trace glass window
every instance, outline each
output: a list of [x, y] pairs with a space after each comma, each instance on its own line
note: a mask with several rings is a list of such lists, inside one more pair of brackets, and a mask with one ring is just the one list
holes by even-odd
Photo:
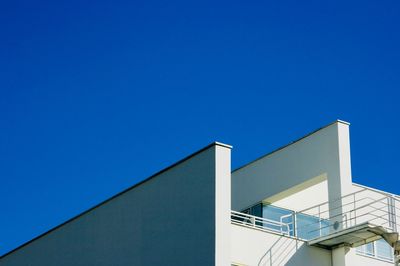
[[263, 205], [262, 214], [264, 219], [266, 219], [274, 221], [280, 223], [285, 223], [285, 225], [282, 225], [265, 222], [263, 226], [272, 230], [280, 232], [287, 233], [292, 236], [294, 235], [293, 226], [293, 211], [292, 211], [274, 206], [270, 205]]
[[357, 252], [365, 255], [374, 256], [375, 253], [374, 248], [374, 243], [372, 242], [358, 247], [356, 248]]
[[[325, 235], [329, 234], [329, 220], [321, 219], [317, 217], [299, 213], [293, 211], [268, 204], [264, 204], [260, 203], [249, 208], [241, 212], [260, 217], [271, 221], [270, 222], [257, 220], [256, 225], [282, 233], [289, 234], [290, 236], [294, 236], [296, 231], [298, 237], [307, 240], [313, 239]], [[295, 226], [294, 215], [296, 215], [296, 229]]]
[[356, 248], [357, 252], [357, 253], [382, 259], [393, 261], [393, 249], [385, 240], [381, 239], [380, 240], [363, 245]]
[[262, 217], [262, 212], [263, 208], [261, 202], [260, 204], [254, 205], [254, 206], [250, 208], [250, 214], [254, 216], [261, 217]]
[[307, 240], [313, 239], [329, 233], [329, 221], [327, 220], [320, 219], [317, 217], [304, 214], [300, 213], [299, 212], [296, 216], [297, 234], [298, 237]]
[[392, 247], [383, 239], [379, 239], [381, 240], [376, 241], [376, 254], [378, 258], [393, 260], [393, 252]]

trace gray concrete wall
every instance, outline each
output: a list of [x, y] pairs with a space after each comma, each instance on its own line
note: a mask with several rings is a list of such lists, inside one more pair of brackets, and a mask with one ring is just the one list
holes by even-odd
[[[214, 143], [202, 151], [105, 203], [7, 255], [0, 259], [0, 266], [19, 266], [28, 265], [37, 266], [122, 265], [230, 265], [229, 248], [223, 247], [221, 239], [227, 232], [222, 229], [216, 230], [216, 227], [229, 227], [230, 194], [223, 191], [222, 187], [230, 191], [230, 147]], [[216, 218], [216, 209], [223, 213]]]

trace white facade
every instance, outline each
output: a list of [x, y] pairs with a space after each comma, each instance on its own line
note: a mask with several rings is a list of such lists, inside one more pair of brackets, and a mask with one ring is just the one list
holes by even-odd
[[[370, 227], [381, 226], [387, 232], [399, 231], [396, 212], [400, 214], [400, 202], [389, 211], [388, 198], [397, 199], [392, 195], [352, 183], [349, 132], [349, 122], [337, 121], [308, 135], [303, 138], [242, 167], [232, 173], [232, 207], [234, 211], [251, 213], [245, 217], [260, 216], [266, 220], [257, 219], [253, 222], [237, 216], [232, 227], [231, 243], [232, 248], [231, 252], [232, 262], [236, 265], [331, 265], [335, 266], [354, 265], [393, 265], [393, 249], [382, 239], [381, 232], [366, 234], [362, 230], [346, 232], [367, 223]], [[331, 244], [327, 246], [312, 243], [323, 237], [340, 240], [338, 244]], [[262, 203], [262, 213], [252, 214], [252, 206]], [[316, 221], [318, 227], [313, 230], [306, 229], [315, 227], [312, 220]], [[292, 227], [286, 229], [280, 229], [287, 223]], [[304, 218], [310, 221], [304, 225]], [[246, 227], [251, 229], [241, 229], [237, 227]], [[361, 245], [370, 242], [367, 246]], [[394, 200], [393, 205], [398, 202]], [[257, 207], [253, 207], [258, 212]]]
[[351, 266], [364, 265], [379, 266], [394, 265], [394, 250], [384, 239], [395, 246], [400, 222], [400, 197], [353, 183], [351, 174], [349, 122], [337, 121], [278, 150], [268, 154], [232, 172], [230, 165], [231, 146], [219, 143], [214, 143], [116, 196], [18, 248], [0, 257], [0, 265], [182, 265], [242, 265]]

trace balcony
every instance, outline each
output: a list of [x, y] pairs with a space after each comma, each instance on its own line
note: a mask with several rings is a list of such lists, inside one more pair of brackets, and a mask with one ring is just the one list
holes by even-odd
[[[269, 211], [266, 218], [241, 212], [231, 211], [231, 223], [249, 227], [250, 227], [283, 235], [300, 239], [305, 241], [317, 238], [322, 236], [328, 234], [329, 220], [323, 219], [309, 215], [292, 211], [270, 205], [263, 209], [268, 209]], [[279, 216], [279, 213], [290, 213]], [[271, 215], [274, 211], [276, 215]]]
[[[357, 248], [357, 253], [363, 253], [363, 250], [367, 250], [366, 255], [372, 250], [371, 246], [365, 246], [373, 244], [375, 252], [373, 255], [384, 254], [385, 259], [389, 260], [393, 260], [393, 252], [399, 254], [400, 248], [400, 243], [398, 237], [400, 225], [397, 221], [400, 220], [400, 199], [396, 196], [388, 194], [373, 192], [372, 194], [370, 189], [364, 189], [330, 202], [326, 202], [298, 212], [280, 208], [272, 205], [258, 204], [242, 212], [231, 211], [231, 223], [254, 228], [306, 241], [308, 245], [328, 249], [332, 249], [342, 246], [346, 246]], [[374, 242], [379, 240], [379, 244]], [[392, 252], [386, 252], [390, 249]]]

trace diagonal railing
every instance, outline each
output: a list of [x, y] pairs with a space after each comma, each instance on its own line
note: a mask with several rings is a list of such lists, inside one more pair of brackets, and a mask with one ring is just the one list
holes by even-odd
[[371, 191], [367, 189], [363, 189], [330, 202], [325, 202], [298, 212], [293, 211], [292, 213], [281, 216], [279, 221], [273, 220], [239, 212], [232, 211], [232, 222], [257, 228], [264, 229], [296, 237], [305, 240], [311, 240], [337, 231], [368, 222], [376, 226], [380, 226], [388, 231], [395, 232], [399, 232], [400, 224], [396, 221], [400, 221], [400, 199], [394, 195], [374, 192], [371, 196]]
[[[380, 233], [376, 236], [382, 238], [392, 246], [394, 252], [396, 264], [400, 259], [400, 241], [398, 236], [400, 231], [400, 197], [390, 194], [365, 188], [329, 202], [329, 201], [313, 206], [298, 212], [293, 211], [289, 214], [280, 216], [278, 220], [273, 220], [235, 211], [231, 211], [231, 223], [238, 224], [259, 229], [273, 232], [307, 241], [314, 240], [349, 228], [368, 223], [373, 226], [377, 226], [383, 229], [385, 233]], [[378, 238], [370, 238], [369, 242], [376, 240]], [[396, 239], [390, 239], [393, 235]]]
[[[378, 193], [374, 192], [374, 196], [371, 196], [371, 191], [364, 189], [362, 191], [355, 192], [333, 201], [331, 203], [325, 202], [298, 212], [299, 213], [308, 215], [318, 217], [317, 223], [322, 220], [329, 221], [329, 223], [319, 228], [320, 231], [321, 229], [327, 234], [328, 234], [339, 229], [344, 229], [367, 222], [384, 228], [389, 231], [398, 232], [399, 230], [400, 212], [400, 202], [399, 198], [389, 194]], [[307, 230], [304, 227], [315, 227], [313, 223], [310, 223], [302, 228], [297, 227], [297, 229]], [[329, 206], [335, 206], [333, 208]]]

